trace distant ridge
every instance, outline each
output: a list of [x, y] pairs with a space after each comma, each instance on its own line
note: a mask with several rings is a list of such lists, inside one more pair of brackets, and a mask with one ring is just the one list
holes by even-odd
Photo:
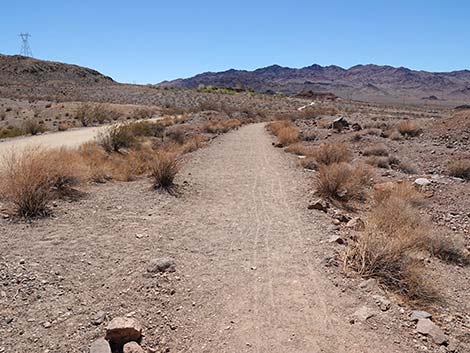
[[190, 78], [161, 82], [159, 86], [187, 88], [196, 88], [200, 85], [210, 85], [220, 87], [230, 87], [243, 86], [259, 92], [273, 92], [291, 95], [308, 90], [323, 92], [330, 92], [344, 98], [375, 100], [410, 98], [421, 100], [427, 97], [433, 97], [433, 101], [445, 100], [458, 101], [466, 101], [470, 99], [470, 70], [465, 70], [446, 72], [433, 72], [412, 70], [404, 67], [383, 66], [371, 64], [365, 65], [357, 65], [347, 69], [335, 65], [325, 66], [315, 64], [299, 69], [273, 65], [251, 71], [230, 69], [222, 72], [206, 72]]

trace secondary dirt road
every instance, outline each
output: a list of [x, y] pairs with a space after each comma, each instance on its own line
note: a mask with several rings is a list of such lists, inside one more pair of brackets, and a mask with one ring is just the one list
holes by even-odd
[[[106, 321], [120, 315], [134, 316], [143, 322], [145, 329], [144, 345], [162, 352], [231, 353], [254, 352], [258, 353], [373, 352], [413, 352], [406, 345], [398, 343], [391, 334], [381, 336], [365, 324], [349, 324], [349, 315], [358, 308], [358, 301], [334, 286], [323, 271], [318, 244], [329, 236], [315, 215], [306, 211], [305, 188], [308, 184], [300, 170], [292, 168], [293, 158], [273, 146], [262, 124], [254, 124], [220, 137], [209, 146], [191, 154], [177, 181], [185, 186], [179, 198], [153, 192], [147, 180], [126, 184], [110, 184], [89, 188], [87, 197], [75, 203], [61, 203], [55, 210], [56, 218], [36, 222], [32, 225], [12, 224], [0, 219], [0, 242], [3, 246], [0, 255], [0, 270], [5, 283], [1, 300], [7, 320], [0, 323], [4, 352], [46, 351], [53, 352], [85, 352], [92, 339], [103, 335], [103, 325], [94, 326], [90, 321], [100, 309], [107, 313]], [[176, 263], [176, 272], [155, 277], [146, 272], [149, 261], [157, 257], [172, 257]]]
[[101, 130], [105, 129], [104, 125], [99, 127], [94, 127], [82, 128], [66, 131], [50, 133], [33, 136], [21, 137], [0, 141], [0, 157], [12, 149], [21, 150], [31, 146], [41, 146], [51, 148], [56, 148], [65, 146], [68, 147], [77, 147], [82, 144], [95, 138]]

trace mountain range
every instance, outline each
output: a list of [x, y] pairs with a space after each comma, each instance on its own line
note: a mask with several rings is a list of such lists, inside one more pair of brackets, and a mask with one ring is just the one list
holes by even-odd
[[251, 71], [230, 69], [222, 72], [206, 72], [190, 78], [161, 82], [160, 86], [187, 88], [196, 88], [201, 85], [231, 88], [236, 87], [243, 87], [266, 93], [278, 93], [293, 95], [306, 91], [321, 92], [330, 92], [344, 98], [371, 100], [416, 99], [434, 100], [466, 101], [470, 99], [470, 70], [465, 70], [446, 72], [439, 72], [417, 71], [402, 67], [383, 66], [370, 64], [366, 65], [357, 65], [347, 69], [335, 65], [325, 66], [315, 64], [301, 68], [292, 68], [274, 65]]

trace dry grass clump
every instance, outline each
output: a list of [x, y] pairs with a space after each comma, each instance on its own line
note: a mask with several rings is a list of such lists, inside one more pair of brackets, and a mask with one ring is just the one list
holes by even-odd
[[387, 192], [376, 194], [376, 204], [370, 213], [366, 223], [366, 230], [358, 237], [357, 241], [349, 245], [344, 258], [346, 267], [351, 268], [366, 278], [375, 278], [383, 285], [413, 301], [429, 301], [435, 299], [436, 295], [434, 290], [425, 279], [423, 265], [412, 255], [426, 248], [428, 229], [425, 221], [411, 201], [414, 197], [416, 191], [412, 191], [406, 184], [397, 184], [396, 187], [389, 188]]
[[189, 153], [195, 151], [200, 148], [204, 146], [207, 140], [204, 136], [200, 135], [196, 135], [187, 139], [184, 143], [182, 147], [182, 153]]
[[425, 205], [425, 195], [416, 188], [412, 183], [408, 182], [386, 182], [388, 183], [378, 184], [374, 186], [373, 197], [375, 201], [379, 204], [381, 204], [392, 198], [403, 200], [406, 203], [416, 208], [421, 207]]
[[278, 120], [271, 122], [266, 126], [267, 130], [277, 137], [280, 146], [287, 146], [298, 141], [299, 140], [300, 132], [299, 128], [290, 120]]
[[83, 163], [88, 167], [89, 171], [89, 180], [93, 182], [99, 183], [103, 183], [107, 181], [112, 179], [112, 164], [109, 157], [108, 153], [100, 146], [95, 142], [89, 142], [82, 145], [78, 148], [78, 152], [83, 159]]
[[361, 164], [354, 166], [344, 162], [320, 165], [318, 172], [315, 177], [315, 181], [316, 191], [320, 196], [328, 199], [346, 202], [352, 200], [361, 200], [365, 199], [367, 189], [370, 184], [371, 176], [367, 167]]
[[153, 179], [153, 184], [155, 189], [160, 189], [171, 190], [174, 185], [174, 179], [179, 171], [180, 165], [176, 155], [174, 153], [164, 152], [159, 152], [155, 157], [152, 163], [151, 168], [151, 176]]
[[300, 166], [306, 169], [311, 170], [317, 170], [318, 168], [318, 164], [315, 158], [310, 156], [306, 156], [308, 157], [299, 160], [299, 162]]
[[310, 156], [313, 154], [313, 150], [314, 151], [312, 147], [299, 142], [289, 145], [285, 150], [286, 152], [298, 155], [305, 156]]
[[390, 167], [389, 159], [388, 157], [372, 156], [371, 156], [366, 159], [366, 163], [372, 166], [376, 166], [374, 167], [385, 169], [389, 169]]
[[37, 134], [45, 132], [46, 130], [45, 126], [37, 121], [33, 119], [27, 119], [23, 124], [23, 130], [26, 134], [37, 135]]
[[13, 152], [7, 155], [2, 162], [0, 190], [3, 198], [14, 205], [17, 214], [22, 217], [29, 218], [44, 216], [48, 214], [48, 205], [50, 201], [58, 197], [71, 196], [75, 193], [73, 188], [87, 178], [88, 172], [78, 153], [64, 149], [53, 150], [35, 149], [28, 149], [19, 153]]
[[51, 189], [52, 179], [49, 170], [46, 156], [42, 150], [34, 150], [30, 149], [20, 153], [12, 152], [2, 160], [1, 183], [0, 189], [2, 198], [14, 205], [17, 214], [22, 217], [29, 218], [44, 216], [48, 214], [48, 204], [53, 198], [53, 194]]
[[377, 144], [377, 145], [370, 146], [364, 149], [363, 154], [365, 156], [388, 156], [388, 151], [385, 145], [381, 144]]
[[225, 133], [233, 129], [235, 129], [241, 126], [242, 124], [240, 120], [236, 119], [227, 119], [229, 120], [209, 121], [203, 126], [203, 130], [208, 133], [214, 134]]
[[449, 172], [450, 175], [456, 177], [461, 178], [466, 180], [470, 180], [470, 159], [464, 160], [466, 159], [461, 159], [459, 160], [453, 161], [449, 164], [448, 168]]
[[16, 137], [20, 136], [25, 135], [25, 131], [23, 129], [16, 127], [14, 127], [10, 125], [11, 126], [4, 127], [0, 127], [0, 138], [9, 138]]
[[319, 164], [329, 165], [334, 163], [349, 162], [352, 158], [352, 154], [347, 147], [347, 146], [341, 143], [324, 143], [317, 148], [314, 153], [315, 158]]
[[428, 236], [426, 244], [428, 250], [431, 255], [438, 258], [447, 263], [455, 264], [460, 265], [470, 265], [470, 256], [469, 252], [465, 249], [465, 241], [463, 237], [452, 234], [447, 234], [440, 232], [434, 232]]
[[404, 136], [414, 137], [419, 135], [422, 131], [421, 127], [416, 123], [411, 121], [405, 120], [397, 124], [396, 128], [399, 133]]

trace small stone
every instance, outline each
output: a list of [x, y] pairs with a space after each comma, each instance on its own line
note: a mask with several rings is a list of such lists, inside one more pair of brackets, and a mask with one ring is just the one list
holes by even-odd
[[175, 272], [176, 268], [175, 269], [176, 265], [174, 261], [170, 259], [164, 258], [160, 259], [156, 259], [152, 260], [147, 268], [147, 271], [151, 273], [166, 272]]
[[341, 245], [345, 243], [344, 238], [343, 240], [340, 236], [336, 235], [332, 235], [329, 239], [328, 242], [331, 243], [336, 243]]
[[377, 282], [375, 279], [371, 278], [368, 279], [363, 281], [359, 284], [359, 288], [364, 289], [368, 291], [369, 291], [377, 287]]
[[96, 326], [101, 325], [104, 321], [106, 317], [106, 313], [104, 311], [100, 311], [98, 312], [97, 312], [93, 319], [91, 321], [92, 324]]
[[352, 229], [356, 231], [363, 231], [365, 228], [365, 223], [362, 219], [358, 217], [355, 217], [353, 218], [347, 222], [346, 227]]
[[143, 234], [137, 233], [136, 235], [135, 233], [135, 237], [138, 239], [140, 239], [146, 236]]
[[419, 186], [423, 187], [427, 186], [431, 184], [431, 181], [429, 179], [423, 178], [419, 178], [415, 180], [414, 183], [415, 184]]
[[108, 341], [103, 338], [100, 338], [96, 340], [91, 344], [89, 352], [92, 353], [110, 353], [112, 352], [109, 344]]
[[391, 304], [391, 303], [389, 300], [384, 297], [380, 295], [374, 295], [373, 298], [374, 299], [376, 303], [382, 311], [386, 311], [390, 308]]
[[354, 321], [355, 322], [364, 322], [370, 318], [376, 315], [376, 314], [375, 310], [365, 306], [364, 306], [360, 308], [353, 313], [352, 318]]
[[144, 353], [144, 351], [140, 345], [136, 342], [132, 341], [125, 344], [123, 348], [123, 353]]
[[25, 259], [20, 259], [19, 264], [22, 264], [20, 265], [25, 264]]
[[417, 321], [420, 319], [431, 319], [432, 317], [433, 316], [429, 313], [425, 311], [419, 310], [412, 310], [410, 314], [410, 320], [413, 321]]
[[320, 199], [315, 201], [307, 207], [311, 210], [313, 209], [322, 211], [326, 213], [329, 207], [329, 203], [324, 200], [323, 200]]
[[106, 332], [106, 339], [111, 342], [118, 345], [122, 345], [128, 342], [133, 341], [137, 341], [141, 338], [142, 334], [142, 326], [137, 320], [133, 318], [117, 317], [112, 320], [108, 325]]
[[430, 336], [434, 343], [439, 344], [437, 345], [442, 345], [448, 342], [448, 338], [447, 337], [440, 327], [438, 326], [429, 319], [425, 318], [426, 319], [419, 319], [417, 325], [417, 332], [418, 332], [426, 336]]
[[49, 328], [53, 325], [49, 322], [47, 321], [43, 323], [43, 327], [45, 328]]

